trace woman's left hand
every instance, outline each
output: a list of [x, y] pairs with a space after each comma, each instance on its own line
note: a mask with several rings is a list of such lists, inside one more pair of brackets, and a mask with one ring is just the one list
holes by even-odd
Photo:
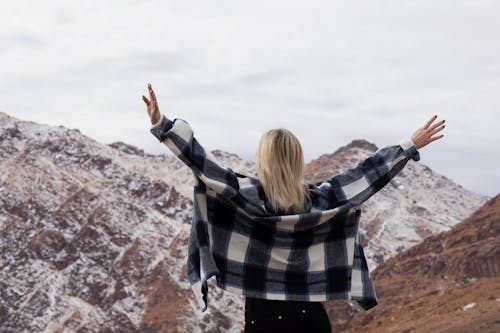
[[421, 148], [425, 146], [431, 142], [441, 138], [445, 135], [441, 135], [433, 137], [433, 136], [444, 128], [445, 119], [437, 123], [431, 124], [437, 119], [437, 115], [431, 118], [424, 126], [415, 131], [411, 138], [415, 145], [417, 149]]

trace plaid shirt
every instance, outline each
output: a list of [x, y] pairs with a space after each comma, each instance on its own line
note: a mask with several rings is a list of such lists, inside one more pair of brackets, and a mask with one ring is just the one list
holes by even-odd
[[151, 133], [190, 168], [195, 176], [193, 221], [188, 246], [187, 273], [193, 291], [202, 311], [207, 310], [208, 279], [215, 275], [217, 284], [222, 289], [251, 297], [277, 300], [322, 301], [337, 299], [350, 300], [362, 310], [372, 308], [378, 303], [363, 250], [358, 237], [358, 230], [361, 211], [359, 206], [383, 187], [400, 172], [410, 159], [420, 160], [418, 149], [410, 139], [403, 139], [396, 145], [383, 146], [355, 167], [322, 182], [308, 184], [312, 198], [306, 202], [303, 213], [296, 214], [273, 210], [258, 179], [237, 173], [219, 164], [215, 157], [198, 143], [189, 124], [181, 119], [170, 120], [162, 115], [160, 121], [152, 126]]

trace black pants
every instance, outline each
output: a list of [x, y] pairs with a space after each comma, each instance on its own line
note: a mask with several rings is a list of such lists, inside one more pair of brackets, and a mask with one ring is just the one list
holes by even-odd
[[244, 333], [276, 333], [281, 332], [292, 333], [296, 332], [317, 333], [331, 333], [331, 326], [326, 312], [321, 302], [309, 302], [289, 301], [269, 300], [246, 297], [245, 306], [245, 326]]

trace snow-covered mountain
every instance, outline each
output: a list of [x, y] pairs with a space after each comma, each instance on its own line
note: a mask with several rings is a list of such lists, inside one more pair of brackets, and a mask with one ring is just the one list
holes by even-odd
[[0, 332], [197, 332], [219, 332], [219, 326], [230, 331], [242, 321], [241, 300], [232, 295], [221, 297], [222, 291], [210, 294], [213, 307], [202, 315], [194, 302], [184, 269], [185, 257], [191, 220], [192, 201], [178, 192], [173, 185], [189, 181], [188, 170], [179, 170], [180, 165], [173, 156], [154, 156], [122, 143], [104, 145], [82, 134], [78, 130], [42, 125], [16, 119], [0, 112]]
[[[243, 298], [211, 286], [208, 311], [202, 314], [194, 300], [185, 274], [185, 258], [191, 219], [193, 178], [190, 170], [166, 150], [166, 155], [152, 155], [122, 142], [106, 145], [95, 141], [76, 130], [19, 120], [4, 113], [0, 115], [0, 332], [240, 332], [243, 324]], [[466, 190], [422, 164], [410, 161], [404, 170], [391, 183], [365, 203], [361, 226], [365, 248], [371, 269], [395, 254], [418, 243], [431, 234], [446, 230], [481, 206], [488, 198]], [[330, 155], [324, 155], [308, 164], [307, 178], [311, 181], [322, 179], [351, 166], [377, 148], [364, 141], [355, 141]], [[225, 165], [240, 173], [255, 175], [255, 164], [241, 159], [236, 155], [214, 149], [213, 154]], [[420, 155], [425, 163], [425, 151]]]

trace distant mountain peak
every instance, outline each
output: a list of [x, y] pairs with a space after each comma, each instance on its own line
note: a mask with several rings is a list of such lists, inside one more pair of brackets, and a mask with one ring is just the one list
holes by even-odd
[[354, 139], [349, 143], [336, 149], [333, 153], [329, 153], [323, 154], [307, 163], [305, 169], [305, 179], [311, 182], [315, 182], [325, 178], [329, 178], [335, 174], [343, 171], [346, 166], [350, 166], [357, 162], [358, 162], [367, 157], [378, 149], [376, 145], [364, 139]]
[[346, 145], [342, 146], [336, 150], [333, 154], [336, 154], [344, 152], [350, 150], [354, 148], [357, 148], [365, 150], [372, 152], [375, 152], [378, 148], [375, 144], [368, 141], [364, 139], [355, 139]]

